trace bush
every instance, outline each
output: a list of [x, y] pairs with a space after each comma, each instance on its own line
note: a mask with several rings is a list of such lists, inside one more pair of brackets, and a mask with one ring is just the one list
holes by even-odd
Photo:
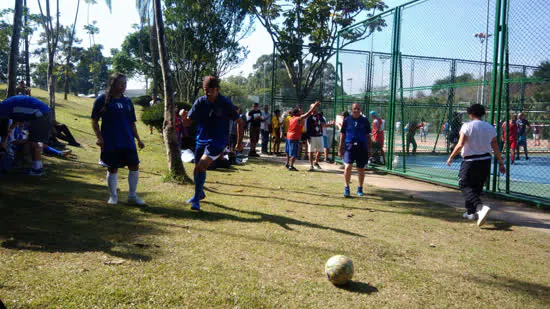
[[162, 131], [162, 129], [164, 118], [164, 105], [162, 104], [157, 104], [153, 106], [148, 108], [145, 108], [141, 116], [141, 120], [147, 125], [151, 126], [155, 128], [159, 131]]
[[142, 96], [136, 97], [132, 99], [133, 104], [135, 105], [139, 105], [143, 107], [149, 107], [149, 103], [151, 100], [151, 96], [144, 95]]
[[[157, 129], [159, 132], [162, 131], [162, 128], [164, 120], [164, 104], [160, 103], [162, 104], [157, 104], [151, 107], [147, 107], [144, 110], [141, 116], [141, 120], [147, 125], [151, 126]], [[184, 109], [188, 110], [192, 107], [189, 104], [181, 102], [177, 102], [175, 103], [179, 110], [183, 108]], [[147, 105], [148, 106], [148, 102]]]

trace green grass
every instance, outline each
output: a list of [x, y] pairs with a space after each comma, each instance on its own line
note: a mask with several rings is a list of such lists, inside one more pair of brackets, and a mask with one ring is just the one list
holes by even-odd
[[[166, 169], [165, 151], [159, 134], [151, 135], [143, 124], [138, 127], [147, 147], [140, 152], [141, 165], [140, 196], [151, 205], [142, 208], [125, 205], [108, 206], [104, 169], [97, 165], [99, 155], [89, 122], [92, 100], [71, 97], [68, 101], [59, 100], [57, 118], [68, 125], [84, 147], [73, 149], [76, 157], [68, 160], [46, 157], [47, 177], [33, 178], [20, 175], [0, 179], [0, 299], [10, 308], [182, 308], [268, 308], [352, 308], [383, 307], [402, 308], [447, 307], [538, 308], [550, 306], [550, 234], [490, 220], [483, 229], [460, 219], [460, 213], [451, 208], [368, 186], [365, 198], [341, 199], [343, 180], [338, 173], [289, 173], [279, 165], [253, 158], [247, 165], [227, 170], [208, 172], [206, 199], [201, 213], [192, 212], [184, 202], [193, 192], [192, 186], [161, 182]], [[355, 262], [354, 283], [344, 288], [336, 288], [326, 280], [323, 271], [326, 260], [335, 254], [345, 254]], [[123, 201], [127, 191], [126, 171], [120, 171], [120, 196]], [[46, 93], [33, 89], [33, 94], [45, 99]], [[192, 165], [186, 164], [187, 173], [192, 172]]]

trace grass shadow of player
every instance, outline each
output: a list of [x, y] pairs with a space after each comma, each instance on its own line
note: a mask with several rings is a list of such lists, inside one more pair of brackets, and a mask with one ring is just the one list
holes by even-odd
[[514, 230], [510, 228], [514, 225], [504, 221], [494, 221], [496, 222], [491, 222], [489, 223], [493, 223], [493, 227], [488, 228], [484, 228], [484, 229], [489, 230], [502, 231], [509, 232]]
[[345, 285], [337, 286], [340, 289], [345, 290], [351, 292], [363, 294], [371, 294], [379, 291], [378, 290], [377, 288], [367, 283], [356, 281], [351, 281]]

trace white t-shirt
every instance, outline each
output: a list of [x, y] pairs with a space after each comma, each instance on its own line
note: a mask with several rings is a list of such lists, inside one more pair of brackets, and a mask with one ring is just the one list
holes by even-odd
[[263, 130], [268, 130], [268, 126], [271, 122], [271, 115], [269, 112], [261, 111], [261, 116], [263, 121], [261, 122], [260, 129]]
[[[466, 135], [468, 138], [461, 152], [462, 157], [476, 155], [480, 155], [488, 153], [491, 154], [492, 150], [491, 143], [492, 139], [496, 137], [496, 130], [493, 126], [488, 123], [484, 121], [478, 120], [472, 120], [474, 121], [467, 122], [463, 124], [460, 130], [460, 133]], [[489, 156], [485, 157], [470, 159], [473, 160], [483, 160], [491, 157]]]

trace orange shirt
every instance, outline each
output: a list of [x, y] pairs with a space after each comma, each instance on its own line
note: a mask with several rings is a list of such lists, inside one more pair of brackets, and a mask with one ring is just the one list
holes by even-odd
[[295, 116], [289, 120], [289, 126], [287, 134], [287, 139], [290, 140], [301, 140], [302, 132], [304, 125], [299, 119], [299, 117]]

